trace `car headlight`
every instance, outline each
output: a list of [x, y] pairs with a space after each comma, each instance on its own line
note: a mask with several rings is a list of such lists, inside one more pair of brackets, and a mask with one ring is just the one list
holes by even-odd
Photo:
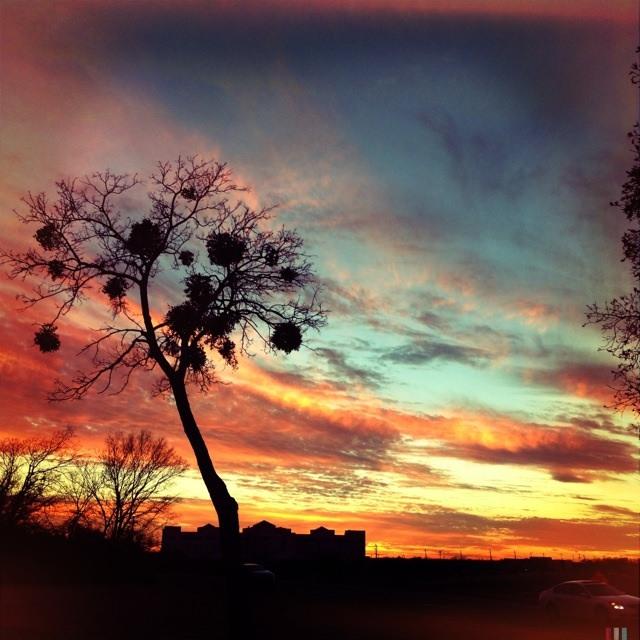
[[612, 602], [610, 604], [614, 609], [619, 610], [624, 610], [624, 605], [618, 603]]

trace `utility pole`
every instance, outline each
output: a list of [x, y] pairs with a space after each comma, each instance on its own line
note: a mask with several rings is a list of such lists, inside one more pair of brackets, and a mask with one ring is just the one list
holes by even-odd
[[377, 542], [374, 546], [375, 559], [378, 559], [378, 547]]
[[492, 555], [492, 550], [493, 549], [489, 548], [489, 560], [491, 561], [493, 560]]

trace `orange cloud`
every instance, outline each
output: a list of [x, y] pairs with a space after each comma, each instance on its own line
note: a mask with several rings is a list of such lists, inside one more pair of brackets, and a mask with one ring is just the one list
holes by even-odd
[[554, 368], [530, 370], [525, 371], [525, 378], [535, 383], [554, 388], [564, 393], [580, 398], [592, 400], [602, 405], [612, 406], [614, 397], [612, 370], [614, 366], [587, 362], [565, 362]]

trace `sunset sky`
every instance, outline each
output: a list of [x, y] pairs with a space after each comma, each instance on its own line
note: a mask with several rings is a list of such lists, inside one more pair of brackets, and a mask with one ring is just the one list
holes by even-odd
[[[637, 100], [628, 76], [637, 36], [635, 0], [444, 0], [184, 1], [4, 1], [0, 9], [0, 111], [2, 247], [25, 248], [36, 231], [19, 223], [12, 212], [26, 191], [50, 191], [56, 179], [105, 169], [149, 175], [156, 161], [195, 153], [229, 162], [252, 207], [279, 204], [272, 224], [298, 228], [323, 284], [329, 325], [306, 339], [309, 348], [289, 356], [265, 354], [259, 347], [206, 396], [193, 393], [194, 408], [219, 471], [240, 503], [243, 527], [264, 518], [302, 533], [320, 525], [367, 530], [368, 552], [413, 555], [463, 552], [477, 557], [539, 554], [638, 555], [638, 444], [627, 428], [632, 416], [608, 411], [611, 359], [599, 351], [599, 329], [583, 326], [585, 305], [617, 296], [633, 286], [626, 265], [620, 263], [624, 216], [607, 204], [618, 196], [632, 157], [625, 136], [636, 119]], [[20, 310], [15, 298], [25, 285], [0, 275], [1, 436], [41, 434], [64, 425], [75, 425], [78, 445], [86, 451], [99, 448], [108, 432], [146, 428], [164, 436], [194, 464], [170, 398], [151, 397], [152, 378], [140, 375], [121, 396], [89, 396], [82, 402], [47, 404], [53, 379], [78, 368], [74, 355], [99, 320], [90, 303], [60, 324], [63, 350], [43, 356], [33, 344], [33, 330], [46, 311]], [[216, 519], [195, 468], [181, 482], [174, 521], [190, 529]]]

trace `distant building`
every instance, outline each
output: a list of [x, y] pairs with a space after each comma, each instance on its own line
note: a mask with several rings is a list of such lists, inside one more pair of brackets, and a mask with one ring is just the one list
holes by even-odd
[[214, 559], [220, 557], [220, 543], [219, 528], [210, 524], [199, 527], [195, 532], [183, 532], [180, 526], [165, 526], [162, 534], [161, 551], [171, 553], [179, 553], [192, 558]]
[[263, 520], [254, 525], [243, 529], [241, 533], [241, 543], [244, 559], [252, 561], [262, 561], [288, 559], [297, 557], [297, 547], [296, 540], [298, 536], [289, 529], [277, 526], [265, 520]]
[[[244, 559], [248, 561], [275, 561], [295, 559], [332, 559], [353, 560], [365, 557], [366, 533], [360, 530], [346, 530], [343, 535], [336, 534], [334, 530], [321, 527], [312, 530], [307, 534], [298, 534], [287, 528], [279, 527], [264, 520], [252, 526], [244, 528], [241, 533], [241, 542]], [[163, 529], [161, 551], [169, 553], [179, 553], [188, 557], [213, 559], [220, 558], [220, 537], [218, 527], [208, 524], [198, 528], [196, 532], [183, 532], [180, 526], [168, 526]]]

